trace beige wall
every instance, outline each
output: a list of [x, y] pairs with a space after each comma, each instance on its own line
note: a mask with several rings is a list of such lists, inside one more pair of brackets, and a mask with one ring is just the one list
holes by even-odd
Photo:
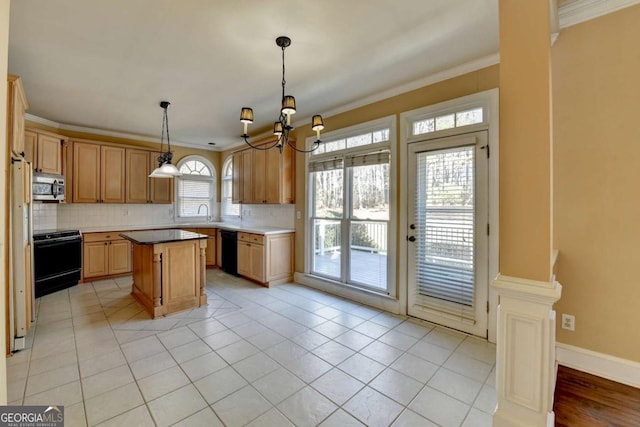
[[[392, 115], [396, 115], [399, 124], [399, 114], [403, 112], [449, 100], [498, 87], [499, 79], [499, 66], [495, 65], [399, 95], [334, 116], [325, 118], [326, 131], [336, 130], [361, 123]], [[296, 211], [302, 212], [302, 219], [306, 214], [306, 197], [304, 185], [305, 180], [304, 155], [300, 153], [296, 160]], [[296, 220], [295, 263], [295, 272], [304, 272], [305, 229], [303, 220]], [[308, 124], [297, 129], [297, 141], [302, 145], [306, 138], [315, 135]], [[405, 233], [398, 231], [397, 235], [404, 239]], [[399, 130], [395, 144], [399, 143]], [[404, 185], [402, 181], [398, 181], [398, 185]], [[398, 171], [397, 180], [402, 172]], [[399, 206], [394, 207], [399, 211]]]
[[560, 251], [556, 270], [557, 278], [563, 286], [563, 295], [556, 308], [559, 313], [567, 313], [576, 315], [576, 332], [570, 332], [557, 328], [557, 341], [640, 362], [640, 340], [637, 333], [640, 322], [640, 153], [640, 58], [638, 42], [640, 38], [640, 6], [634, 6], [563, 30], [553, 49], [554, 152], [555, 244]]
[[551, 280], [552, 231], [551, 184], [551, 118], [550, 45], [549, 2], [543, 1], [530, 2], [502, 0], [500, 4], [500, 234], [500, 273], [504, 275], [547, 282]]
[[[6, 156], [8, 148], [7, 145], [6, 124], [7, 112], [7, 79], [6, 81], [8, 57], [7, 58], [8, 47], [10, 4], [10, 0], [0, 0], [0, 53], [0, 75], [4, 76], [0, 82], [0, 165], [2, 165], [2, 173], [0, 173], [0, 211], [2, 214], [0, 220], [0, 229], [6, 232], [7, 228], [6, 220], [8, 217], [8, 207], [5, 203], [6, 190], [7, 186], [6, 177]], [[7, 250], [4, 246], [4, 237], [0, 241], [0, 318], [5, 320], [5, 307], [7, 295], [5, 289], [5, 265], [8, 254]], [[2, 356], [2, 362], [0, 362], [0, 405], [6, 405], [7, 401], [6, 359]], [[6, 339], [6, 335], [5, 328], [0, 328], [0, 343], [3, 343], [3, 349]]]
[[[121, 138], [66, 130], [49, 127], [38, 123], [27, 121], [26, 126], [30, 128], [40, 129], [55, 133], [72, 138], [93, 140], [131, 145], [135, 146], [160, 150], [160, 143], [127, 138]], [[181, 159], [188, 155], [199, 155], [210, 161], [216, 169], [217, 179], [217, 201], [220, 201], [220, 179], [221, 173], [220, 152], [172, 145], [172, 152], [174, 153], [173, 162], [175, 165]], [[166, 149], [166, 142], [163, 149]]]

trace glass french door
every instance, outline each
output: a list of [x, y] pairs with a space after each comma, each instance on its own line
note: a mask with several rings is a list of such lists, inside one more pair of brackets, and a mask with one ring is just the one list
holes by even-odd
[[488, 267], [488, 178], [487, 131], [411, 143], [408, 147], [409, 168], [408, 173], [408, 228], [407, 232], [408, 258], [408, 314], [429, 321], [480, 336], [486, 337], [487, 329]]

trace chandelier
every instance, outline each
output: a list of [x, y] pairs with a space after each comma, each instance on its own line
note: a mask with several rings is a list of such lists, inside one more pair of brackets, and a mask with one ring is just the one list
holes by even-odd
[[262, 150], [266, 150], [277, 147], [280, 151], [287, 145], [296, 151], [306, 153], [316, 150], [320, 145], [320, 131], [325, 128], [321, 114], [312, 116], [312, 130], [316, 132], [316, 139], [309, 150], [298, 149], [289, 139], [290, 132], [295, 129], [291, 123], [291, 116], [296, 113], [296, 109], [295, 98], [290, 95], [285, 95], [285, 50], [291, 43], [291, 39], [285, 36], [281, 36], [276, 39], [276, 45], [280, 47], [282, 51], [282, 89], [281, 108], [278, 120], [274, 122], [273, 134], [278, 137], [274, 144], [266, 146], [255, 146], [249, 142], [247, 132], [249, 123], [253, 123], [254, 116], [252, 108], [247, 107], [243, 107], [241, 111], [240, 121], [243, 123], [244, 129], [242, 137], [247, 145], [254, 149]]
[[[158, 167], [148, 176], [152, 178], [170, 178], [182, 175], [177, 168], [171, 163], [173, 155], [171, 151], [167, 109], [171, 102], [165, 101], [161, 101], [160, 104], [164, 111], [163, 115], [163, 119], [161, 139], [160, 155], [157, 159], [158, 163]], [[164, 140], [165, 131], [166, 129], [167, 141], [167, 145], [168, 147], [166, 152], [162, 152]]]

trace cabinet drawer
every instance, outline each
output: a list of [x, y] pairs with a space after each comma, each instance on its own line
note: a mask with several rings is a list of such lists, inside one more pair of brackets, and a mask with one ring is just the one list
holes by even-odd
[[239, 232], [238, 235], [238, 240], [247, 242], [260, 244], [263, 245], [264, 243], [264, 237], [263, 235], [248, 233], [243, 232]]
[[123, 231], [116, 231], [114, 232], [110, 232], [88, 233], [84, 233], [83, 238], [84, 242], [110, 241], [119, 240], [124, 240], [119, 234]]

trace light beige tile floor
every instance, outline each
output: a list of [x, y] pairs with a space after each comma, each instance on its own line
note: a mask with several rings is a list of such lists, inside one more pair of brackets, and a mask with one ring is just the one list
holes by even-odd
[[207, 271], [209, 305], [153, 321], [130, 296], [131, 277], [87, 283], [36, 300], [37, 320], [28, 336], [28, 347], [7, 360], [9, 404], [65, 404], [66, 426], [171, 426], [350, 426], [491, 426], [491, 414], [496, 404], [495, 375], [495, 347], [483, 340], [417, 320], [391, 314], [292, 283], [267, 289], [217, 270]]

